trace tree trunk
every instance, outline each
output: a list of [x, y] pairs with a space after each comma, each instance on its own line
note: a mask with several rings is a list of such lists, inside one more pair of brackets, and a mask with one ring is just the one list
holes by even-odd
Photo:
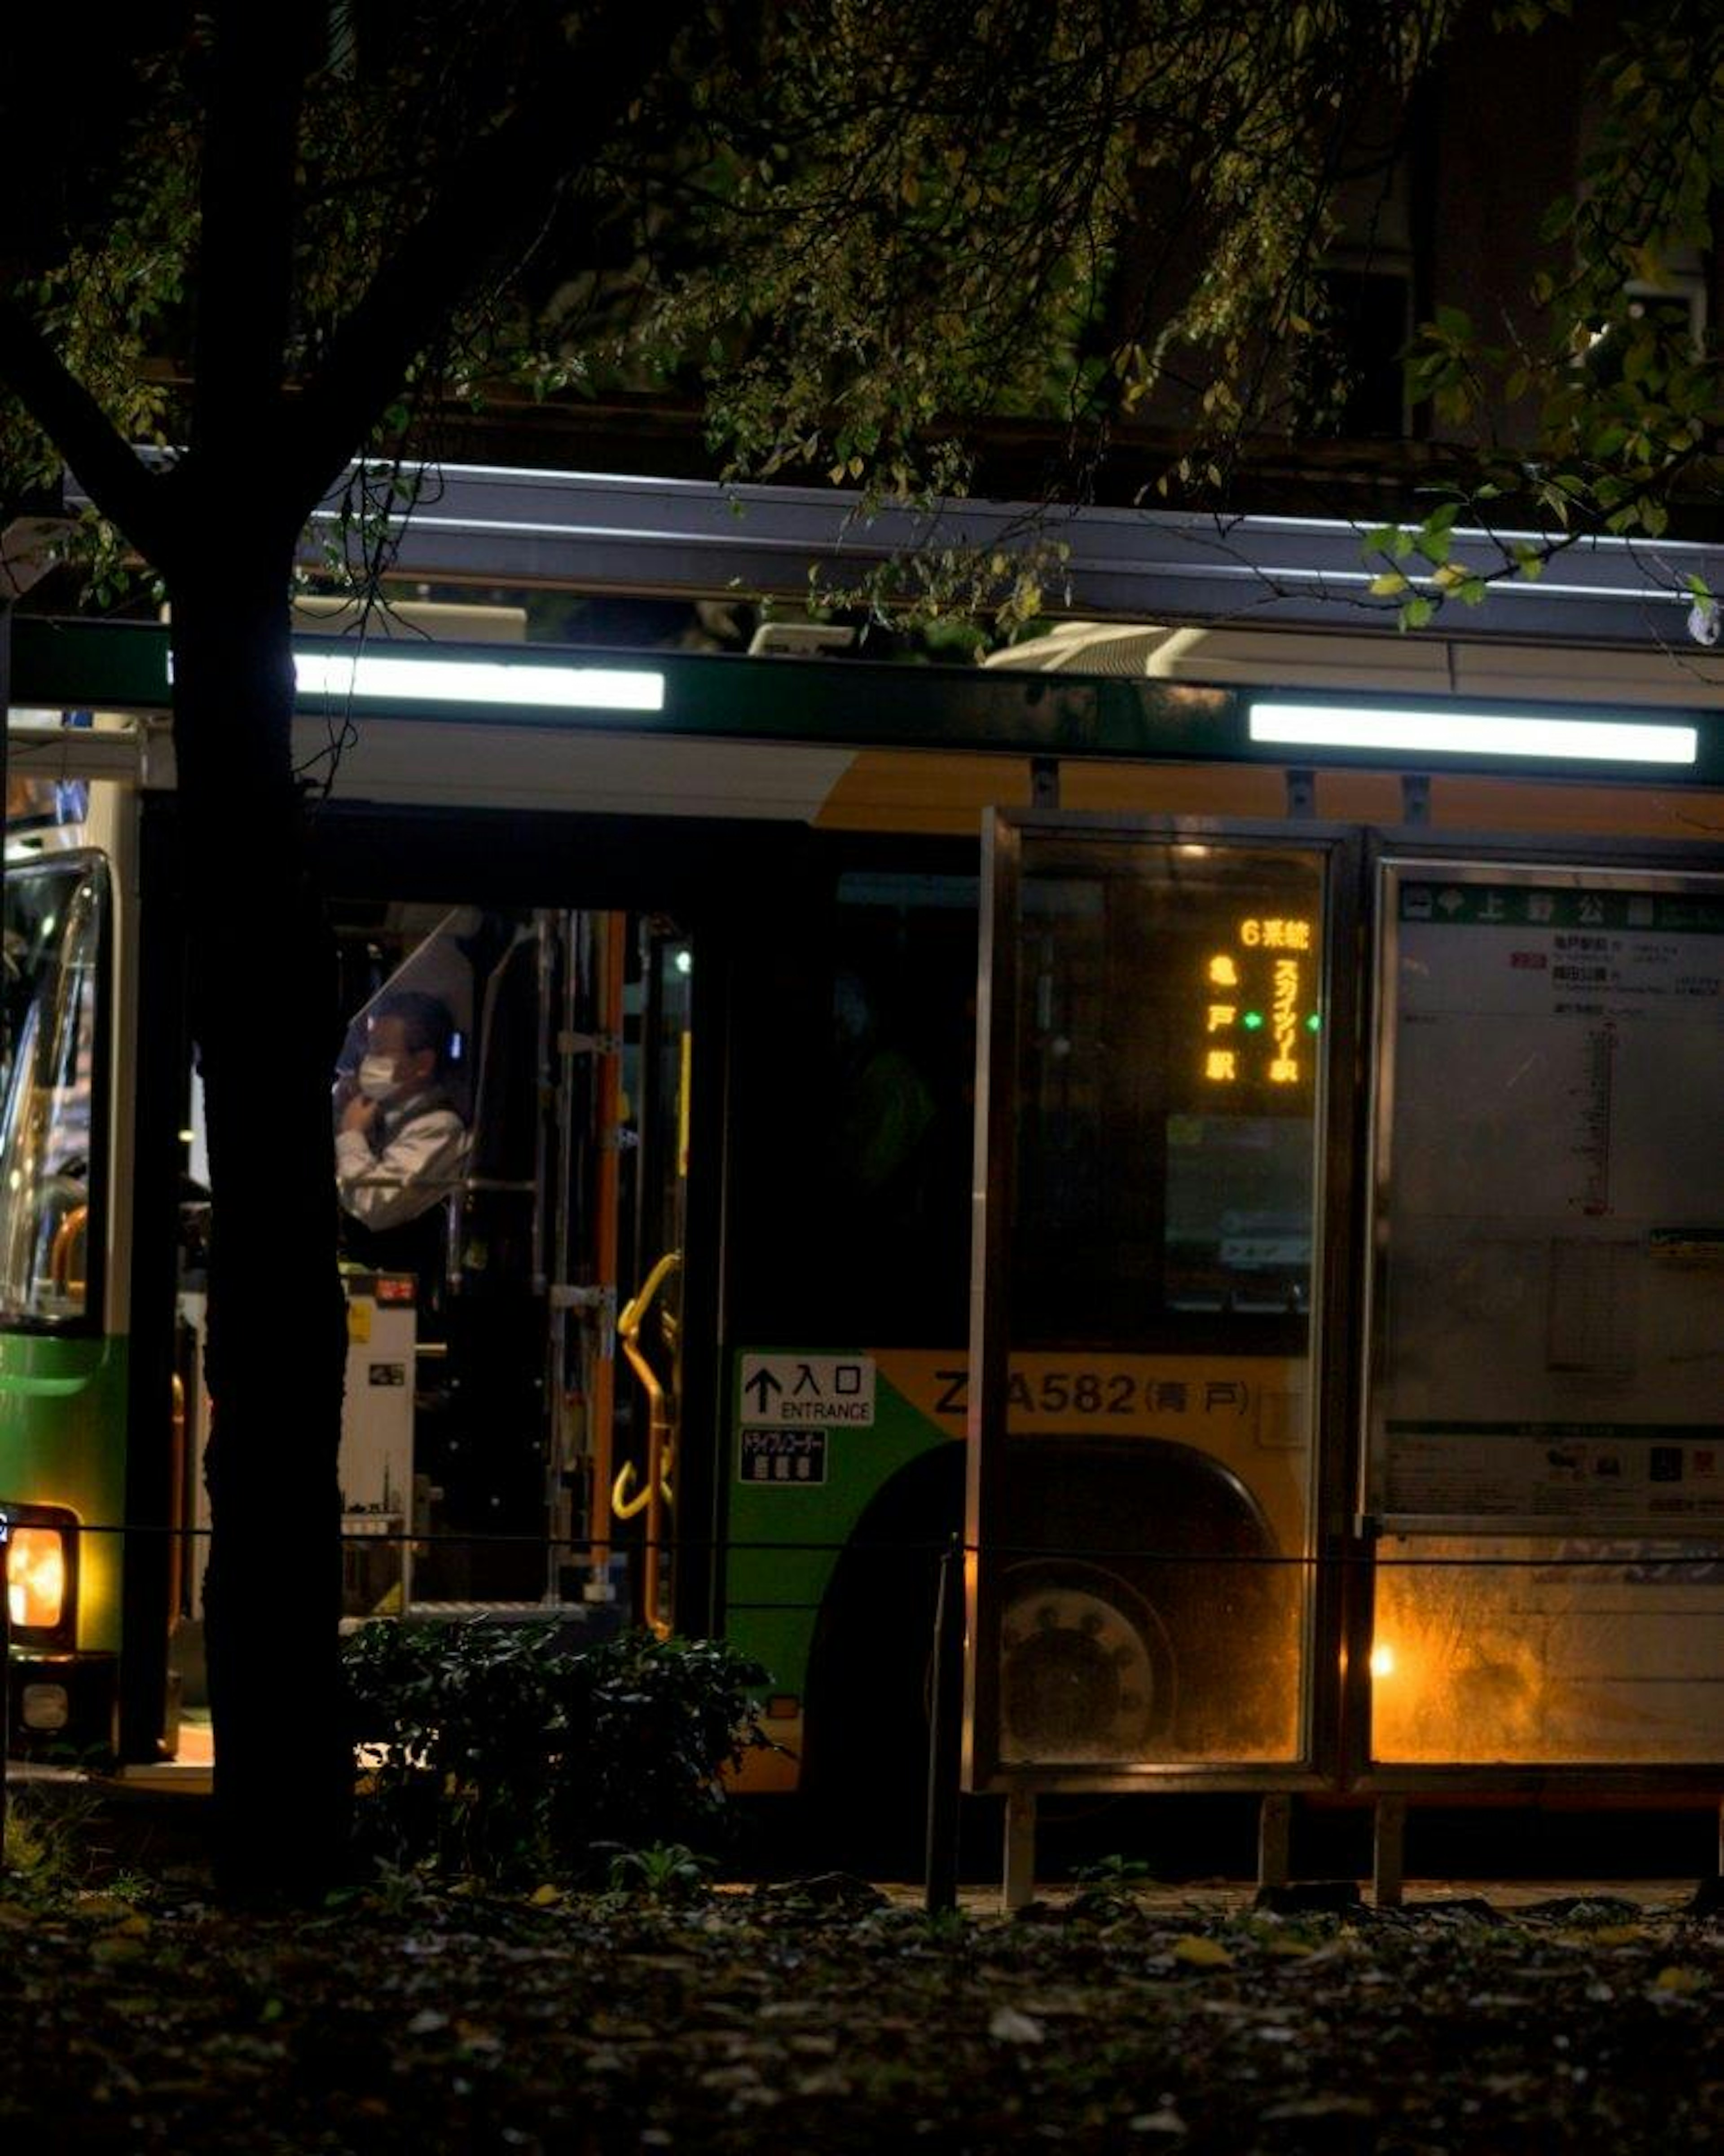
[[251, 529], [224, 531], [172, 585], [175, 740], [187, 856], [192, 1025], [204, 1084], [213, 1202], [206, 1371], [213, 1413], [205, 1470], [213, 1527], [204, 1599], [214, 1743], [218, 1886], [229, 1898], [313, 1898], [331, 1885], [342, 1863], [353, 1771], [341, 1707], [337, 1635], [341, 1584], [337, 1466], [346, 1325], [337, 1276], [330, 1088], [337, 1022], [329, 937], [307, 874], [303, 812], [291, 770], [292, 674], [287, 599], [291, 560], [250, 511]]

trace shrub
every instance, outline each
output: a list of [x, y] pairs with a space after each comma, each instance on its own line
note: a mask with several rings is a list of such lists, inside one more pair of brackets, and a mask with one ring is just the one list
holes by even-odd
[[611, 1855], [606, 1870], [608, 1893], [613, 1902], [644, 1902], [659, 1905], [677, 1905], [699, 1902], [709, 1895], [712, 1860], [680, 1844], [656, 1844], [644, 1849], [624, 1851]]
[[343, 1647], [355, 1743], [370, 1748], [368, 1793], [357, 1808], [362, 1848], [393, 1865], [423, 1863], [495, 1877], [550, 1871], [577, 1876], [602, 1868], [618, 1846], [713, 1845], [726, 1823], [721, 1768], [765, 1742], [748, 1692], [766, 1674], [721, 1641], [660, 1640], [644, 1632], [581, 1646], [551, 1620], [522, 1624], [377, 1622], [356, 1630]]

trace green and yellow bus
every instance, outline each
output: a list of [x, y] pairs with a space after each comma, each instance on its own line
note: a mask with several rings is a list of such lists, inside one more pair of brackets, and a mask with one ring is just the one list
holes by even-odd
[[[1457, 696], [1388, 701], [1395, 640], [1183, 634], [1136, 677], [672, 654], [300, 642], [301, 746], [352, 1034], [331, 1089], [351, 1096], [367, 1019], [415, 995], [442, 1007], [441, 1093], [465, 1129], [459, 1164], [410, 1219], [347, 1229], [348, 1384], [342, 1450], [346, 1614], [556, 1612], [574, 1634], [624, 1620], [728, 1636], [771, 1672], [755, 1784], [912, 1804], [924, 1784], [930, 1643], [942, 1554], [963, 1541], [970, 1600], [969, 1774], [973, 1786], [1290, 1786], [1439, 1763], [1635, 1762], [1686, 1770], [1724, 1758], [1716, 1667], [1724, 1455], [1715, 1368], [1724, 1203], [1703, 1119], [1653, 1112], [1653, 1070], [1717, 1101], [1724, 737], [1670, 690], [1628, 711], [1607, 670], [1532, 652], [1459, 747]], [[13, 1744], [144, 1766], [174, 1756], [201, 1684], [203, 1166], [180, 932], [189, 908], [245, 900], [203, 889], [178, 837], [162, 631], [14, 622], [5, 911], [8, 1060], [0, 1140], [0, 1517], [7, 1537]]]

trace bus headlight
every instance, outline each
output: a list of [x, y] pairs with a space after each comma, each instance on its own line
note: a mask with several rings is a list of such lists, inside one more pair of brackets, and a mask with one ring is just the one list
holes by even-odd
[[59, 1633], [69, 1615], [71, 1565], [68, 1529], [59, 1525], [18, 1519], [14, 1515], [7, 1523], [5, 1549], [8, 1617], [13, 1630], [38, 1634]]

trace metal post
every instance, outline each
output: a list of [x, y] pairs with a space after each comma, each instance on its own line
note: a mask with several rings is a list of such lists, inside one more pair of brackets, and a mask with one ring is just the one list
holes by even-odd
[[1258, 1880], [1260, 1888], [1285, 1888], [1290, 1877], [1290, 1839], [1291, 1797], [1285, 1792], [1274, 1792], [1264, 1794], [1260, 1807]]
[[926, 1910], [931, 1915], [957, 1906], [958, 1804], [961, 1743], [962, 1617], [962, 1548], [954, 1536], [940, 1556], [932, 1644], [925, 1854]]
[[619, 1228], [623, 1134], [622, 1060], [627, 923], [621, 913], [605, 916], [599, 1009], [594, 1014], [598, 1033], [595, 1045], [598, 1143], [595, 1247], [591, 1253], [594, 1279], [610, 1292], [587, 1319], [588, 1414], [584, 1446], [589, 1473], [587, 1599], [598, 1603], [613, 1600], [610, 1573], [615, 1397], [615, 1314], [620, 1293]]
[[1400, 1908], [1403, 1901], [1406, 1799], [1399, 1796], [1378, 1797], [1374, 1810], [1373, 1856], [1373, 1899], [1378, 1908]]
[[1008, 1914], [1024, 1907], [1033, 1899], [1034, 1880], [1034, 1848], [1038, 1799], [1034, 1792], [1014, 1785], [1007, 1790], [1003, 1906]]

